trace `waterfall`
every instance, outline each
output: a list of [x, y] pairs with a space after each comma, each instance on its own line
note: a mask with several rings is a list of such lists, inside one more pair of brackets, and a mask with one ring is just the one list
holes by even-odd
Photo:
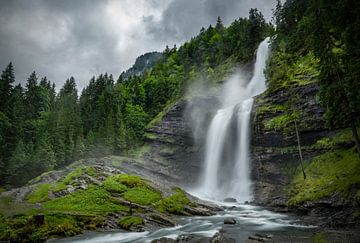
[[261, 93], [266, 89], [264, 73], [264, 70], [269, 52], [269, 38], [261, 42], [257, 50], [253, 76], [250, 81], [245, 79], [241, 71], [232, 77], [225, 83], [222, 95], [221, 106], [212, 120], [207, 133], [204, 161], [204, 169], [200, 179], [200, 186], [195, 190], [197, 194], [212, 199], [221, 200], [227, 197], [235, 198], [240, 202], [251, 200], [252, 195], [251, 190], [250, 170], [249, 165], [250, 123], [250, 118], [253, 101], [253, 97]]

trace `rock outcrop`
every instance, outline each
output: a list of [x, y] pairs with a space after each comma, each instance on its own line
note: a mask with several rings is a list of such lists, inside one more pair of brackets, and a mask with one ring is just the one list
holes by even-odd
[[280, 123], [281, 127], [276, 128], [265, 125], [272, 119], [283, 115], [285, 111], [275, 108], [285, 106], [293, 94], [298, 94], [298, 99], [290, 104], [300, 115], [300, 123], [298, 124], [299, 136], [304, 160], [308, 160], [321, 153], [322, 151], [313, 146], [318, 139], [331, 135], [331, 133], [325, 126], [325, 122], [323, 117], [324, 111], [319, 104], [317, 99], [318, 87], [314, 84], [297, 87], [290, 89], [283, 89], [270, 94], [266, 93], [256, 97], [252, 114], [252, 140], [251, 145], [252, 171], [252, 175], [254, 183], [254, 190], [255, 202], [260, 205], [286, 207], [288, 198], [286, 188], [290, 183], [297, 167], [300, 165], [300, 159], [295, 128], [295, 123], [291, 121]]

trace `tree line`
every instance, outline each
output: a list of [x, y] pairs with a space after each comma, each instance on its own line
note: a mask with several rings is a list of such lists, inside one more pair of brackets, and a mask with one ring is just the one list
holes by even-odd
[[319, 61], [316, 67], [320, 73], [317, 82], [320, 87], [319, 99], [326, 111], [325, 116], [327, 124], [330, 128], [335, 129], [347, 127], [351, 127], [358, 152], [360, 156], [360, 141], [357, 129], [360, 119], [360, 84], [359, 80], [360, 76], [360, 5], [357, 1], [351, 0], [288, 0], [283, 4], [278, 0], [274, 14], [276, 29], [276, 36], [273, 43], [273, 50], [283, 49], [285, 54], [282, 61], [292, 63], [301, 57], [314, 55]]

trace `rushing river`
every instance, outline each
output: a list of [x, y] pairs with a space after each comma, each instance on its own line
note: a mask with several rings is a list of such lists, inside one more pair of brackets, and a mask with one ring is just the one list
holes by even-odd
[[[297, 221], [284, 214], [275, 213], [256, 206], [233, 203], [222, 203], [220, 204], [227, 209], [213, 216], [185, 217], [180, 217], [175, 220], [180, 224], [174, 227], [164, 228], [151, 232], [147, 231], [143, 232], [121, 232], [117, 231], [111, 232], [90, 232], [74, 237], [50, 241], [52, 242], [69, 242], [78, 243], [83, 242], [96, 243], [117, 242], [121, 243], [130, 242], [138, 243], [147, 242], [163, 237], [176, 239], [179, 235], [190, 234], [198, 235], [206, 237], [212, 237], [215, 233], [221, 229], [225, 230], [227, 236], [236, 239], [236, 242], [245, 242], [249, 236], [255, 233], [266, 234], [281, 235], [290, 239], [297, 239], [301, 238], [304, 241], [294, 241], [297, 242], [311, 242], [312, 230], [313, 227], [303, 226]], [[224, 219], [229, 217], [233, 218], [238, 222], [233, 225], [224, 225]]]

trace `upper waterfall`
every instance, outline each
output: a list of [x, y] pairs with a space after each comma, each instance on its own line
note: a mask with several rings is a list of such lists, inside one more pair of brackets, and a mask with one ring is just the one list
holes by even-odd
[[269, 53], [269, 38], [261, 42], [257, 50], [253, 76], [250, 80], [246, 80], [245, 77], [241, 71], [234, 75], [225, 83], [221, 97], [221, 107], [212, 120], [207, 132], [205, 153], [204, 160], [204, 166], [200, 180], [200, 184], [195, 193], [210, 199], [221, 200], [227, 197], [231, 197], [235, 198], [239, 201], [250, 201], [252, 196], [251, 189], [250, 170], [249, 166], [250, 122], [250, 118], [253, 101], [253, 97], [263, 92], [266, 88], [264, 71]]

